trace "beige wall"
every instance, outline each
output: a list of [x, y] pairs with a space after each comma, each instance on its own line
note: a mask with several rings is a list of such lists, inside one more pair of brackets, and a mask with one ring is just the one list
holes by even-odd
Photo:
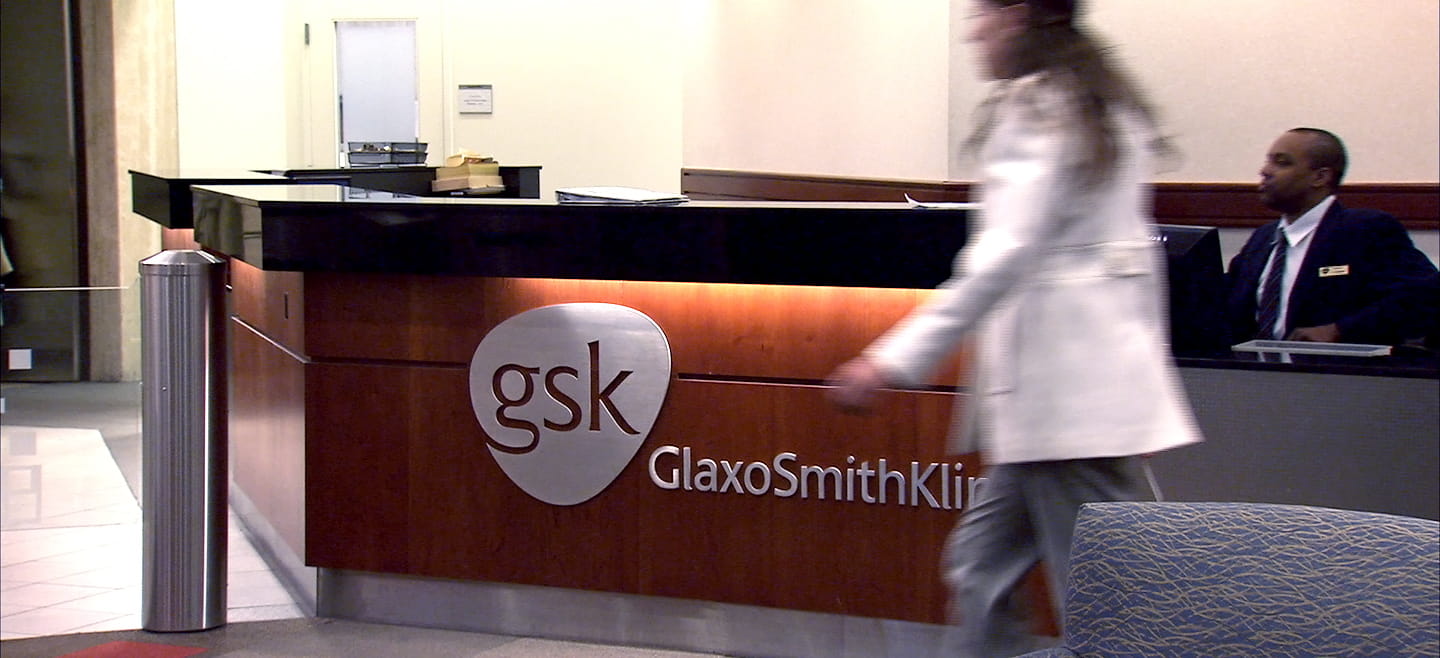
[[[419, 38], [421, 129], [433, 165], [462, 148], [494, 156], [504, 164], [541, 165], [544, 197], [558, 186], [613, 184], [678, 190], [681, 161], [681, 50], [684, 1], [650, 0], [538, 0], [531, 2], [428, 0], [421, 2], [334, 0], [262, 0], [240, 3], [176, 0], [181, 124], [181, 161], [184, 167], [215, 168], [335, 167], [335, 119], [332, 22], [337, 19], [415, 19]], [[458, 113], [458, 85], [493, 84], [496, 110], [488, 116]], [[304, 45], [304, 25], [310, 24], [311, 43]]]
[[687, 31], [693, 33], [685, 76], [684, 159], [687, 167], [734, 169], [915, 179], [946, 178], [948, 119], [948, 3], [944, 0], [717, 0], [702, 3]]
[[[242, 3], [175, 0], [182, 165], [213, 167], [329, 166], [318, 144], [328, 137], [333, 85], [323, 67], [303, 67], [302, 23], [321, 29], [327, 15], [401, 12], [438, 26], [441, 64], [422, 85], [422, 112], [439, 123], [430, 140], [432, 160], [462, 147], [494, 155], [505, 163], [542, 165], [546, 196], [557, 185], [615, 184], [674, 189], [681, 166], [910, 179], [965, 179], [971, 175], [953, 149], [985, 87], [976, 80], [963, 32], [971, 0], [532, 0], [432, 0], [410, 3], [327, 0], [258, 0]], [[1350, 179], [1361, 183], [1440, 180], [1440, 82], [1440, 4], [1433, 0], [1205, 0], [1201, 1], [1093, 0], [1091, 22], [1150, 89], [1186, 159], [1161, 181], [1252, 181], [1260, 156], [1276, 133], [1298, 124], [1332, 128], [1349, 142], [1355, 163]], [[496, 113], [487, 116], [459, 115], [454, 92], [460, 84], [493, 84]]]
[[174, 0], [174, 40], [178, 101], [179, 165], [188, 169], [226, 169], [285, 168], [289, 161], [290, 141], [300, 141], [290, 131], [288, 108], [298, 93], [287, 85], [291, 63], [287, 58], [286, 37], [297, 42], [303, 39], [302, 25], [286, 22], [288, 0], [247, 0], [243, 2], [214, 2], [210, 0]]
[[[1162, 174], [1161, 181], [1252, 181], [1265, 147], [1281, 131], [1301, 124], [1335, 129], [1351, 146], [1354, 182], [1436, 181], [1440, 176], [1436, 126], [1440, 126], [1440, 4], [1433, 0], [1189, 0], [1091, 0], [1091, 25], [1114, 46], [1153, 95], [1186, 158], [1178, 169]], [[686, 79], [685, 166], [895, 178], [970, 179], [969, 162], [951, 156], [986, 88], [976, 78], [970, 49], [963, 41], [972, 0], [715, 0], [700, 26]]]
[[1160, 3], [1153, 0], [1095, 0], [1094, 24], [1114, 41], [1151, 90], [1186, 156], [1185, 166], [1170, 179], [1182, 181], [1254, 181], [1266, 148], [1280, 132], [1299, 125], [1332, 129], [1346, 141], [1352, 160], [1350, 182], [1432, 182], [1440, 180], [1440, 1], [1432, 0], [1199, 0]]
[[[683, 10], [692, 0], [533, 0], [528, 2], [451, 0], [445, 3], [446, 72], [442, 110], [448, 121], [442, 155], [463, 147], [496, 157], [501, 163], [542, 165], [542, 198], [553, 198], [553, 188], [583, 185], [623, 185], [678, 191], [682, 137], [682, 63], [680, 57], [687, 36], [681, 28]], [[458, 114], [456, 93], [458, 85], [493, 84], [494, 114]]]

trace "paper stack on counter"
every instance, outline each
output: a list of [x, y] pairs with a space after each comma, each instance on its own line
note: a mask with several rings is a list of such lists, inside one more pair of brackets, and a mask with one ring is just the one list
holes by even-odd
[[499, 173], [499, 165], [493, 158], [462, 150], [461, 152], [446, 159], [445, 166], [437, 168], [431, 187], [434, 192], [458, 191], [468, 194], [492, 194], [504, 191], [504, 185]]
[[562, 204], [619, 205], [670, 205], [683, 203], [689, 200], [685, 195], [660, 192], [638, 188], [611, 186], [597, 186], [556, 189], [557, 201]]

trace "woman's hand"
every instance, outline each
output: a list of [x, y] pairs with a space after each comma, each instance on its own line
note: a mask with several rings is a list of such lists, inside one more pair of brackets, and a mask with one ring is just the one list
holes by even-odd
[[827, 385], [832, 387], [827, 396], [830, 401], [848, 413], [868, 413], [873, 407], [877, 391], [886, 386], [888, 382], [883, 371], [867, 357], [860, 356], [840, 366], [827, 380]]

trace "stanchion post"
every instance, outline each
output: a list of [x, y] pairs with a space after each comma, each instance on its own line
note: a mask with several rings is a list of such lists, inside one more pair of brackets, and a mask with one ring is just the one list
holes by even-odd
[[193, 250], [166, 250], [140, 262], [142, 302], [142, 513], [143, 552], [141, 625], [144, 630], [163, 632], [200, 631], [224, 625], [226, 618], [228, 455], [225, 362], [225, 324], [224, 261], [210, 254]]

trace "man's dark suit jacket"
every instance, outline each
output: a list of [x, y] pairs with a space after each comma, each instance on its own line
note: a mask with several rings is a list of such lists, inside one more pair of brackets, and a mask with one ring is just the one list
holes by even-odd
[[[1415, 247], [1403, 225], [1387, 213], [1364, 209], [1346, 209], [1336, 200], [1313, 232], [1307, 254], [1290, 294], [1286, 322], [1286, 333], [1297, 327], [1311, 327], [1336, 323], [1344, 343], [1399, 344], [1409, 339], [1426, 337], [1435, 331], [1437, 311], [1437, 268]], [[1227, 276], [1230, 288], [1227, 309], [1232, 344], [1256, 337], [1256, 289], [1271, 251], [1279, 220], [1256, 230], [1241, 251], [1231, 261]], [[1321, 276], [1323, 268], [1330, 275]]]

